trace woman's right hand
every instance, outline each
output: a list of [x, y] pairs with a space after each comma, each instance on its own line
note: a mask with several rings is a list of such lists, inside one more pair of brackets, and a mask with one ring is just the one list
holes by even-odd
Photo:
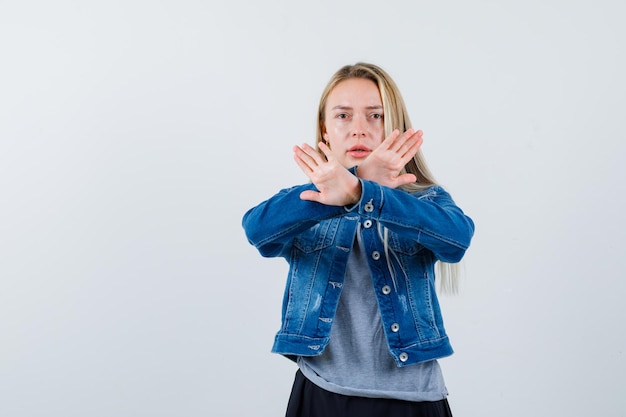
[[324, 152], [325, 158], [317, 151], [308, 144], [294, 147], [294, 159], [300, 168], [316, 187], [318, 191], [311, 190], [303, 191], [299, 197], [303, 200], [315, 201], [323, 204], [335, 206], [343, 206], [355, 204], [360, 200], [361, 190], [360, 181], [349, 171], [336, 161], [327, 145], [321, 141], [318, 145], [321, 151]]

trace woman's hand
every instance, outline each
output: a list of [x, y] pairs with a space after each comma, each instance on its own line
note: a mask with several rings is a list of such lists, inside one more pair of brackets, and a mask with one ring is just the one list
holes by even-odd
[[319, 146], [326, 157], [326, 159], [317, 151], [308, 144], [294, 147], [294, 159], [300, 168], [316, 187], [319, 191], [308, 190], [301, 193], [300, 198], [303, 200], [313, 201], [328, 205], [337, 206], [342, 206], [354, 204], [360, 200], [361, 188], [360, 181], [351, 173], [334, 159], [327, 145], [320, 141]]
[[410, 129], [402, 134], [397, 130], [394, 130], [391, 135], [387, 138], [366, 158], [362, 164], [358, 166], [358, 176], [364, 179], [374, 181], [384, 186], [395, 188], [415, 182], [416, 178], [414, 174], [400, 174], [405, 165], [412, 159], [419, 149], [423, 141], [423, 131]]

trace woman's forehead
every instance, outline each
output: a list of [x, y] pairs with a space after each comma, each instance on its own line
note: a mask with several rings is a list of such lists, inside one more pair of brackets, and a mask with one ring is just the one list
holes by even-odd
[[339, 82], [330, 92], [327, 103], [327, 109], [339, 106], [348, 107], [357, 106], [371, 107], [378, 106], [382, 106], [382, 102], [379, 89], [373, 81], [361, 78], [352, 78]]

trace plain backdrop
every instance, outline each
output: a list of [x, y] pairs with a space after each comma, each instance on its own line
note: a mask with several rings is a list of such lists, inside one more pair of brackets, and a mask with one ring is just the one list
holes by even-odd
[[626, 233], [624, 191], [626, 147], [626, 30], [623, 25], [624, 3], [617, 0], [435, 1], [190, 1], [0, 1], [0, 415], [10, 417], [59, 416], [162, 416], [271, 417], [283, 415], [296, 365], [269, 352], [278, 326], [287, 263], [280, 259], [264, 259], [247, 243], [240, 224], [245, 211], [284, 187], [308, 181], [292, 160], [292, 146], [314, 140], [316, 106], [325, 83], [340, 66], [362, 60], [379, 64], [392, 75], [404, 95], [414, 126], [425, 131], [423, 151], [435, 175], [476, 223], [476, 235], [463, 263], [464, 275], [460, 295], [442, 297], [446, 326], [457, 354], [441, 361], [456, 417], [590, 416], [623, 417], [626, 413], [623, 376], [626, 372], [624, 240]]

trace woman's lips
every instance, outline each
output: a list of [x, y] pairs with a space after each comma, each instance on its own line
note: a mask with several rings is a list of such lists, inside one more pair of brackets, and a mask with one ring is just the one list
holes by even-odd
[[357, 158], [364, 158], [368, 156], [371, 152], [369, 148], [361, 146], [355, 146], [351, 148], [350, 148], [347, 153], [352, 157]]

